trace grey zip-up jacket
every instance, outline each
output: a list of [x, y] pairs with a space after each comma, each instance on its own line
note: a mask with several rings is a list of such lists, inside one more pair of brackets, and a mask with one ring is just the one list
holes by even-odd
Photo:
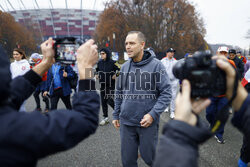
[[169, 79], [164, 66], [159, 60], [155, 58], [154, 51], [148, 50], [144, 51], [144, 55], [142, 61], [138, 62], [133, 62], [132, 59], [129, 60], [122, 66], [121, 71], [116, 84], [115, 99], [115, 108], [113, 114], [113, 120], [120, 120], [120, 123], [131, 126], [140, 126], [140, 122], [144, 115], [148, 113], [153, 117], [155, 123], [158, 123], [160, 115], [170, 103], [172, 97], [171, 92], [171, 87]]

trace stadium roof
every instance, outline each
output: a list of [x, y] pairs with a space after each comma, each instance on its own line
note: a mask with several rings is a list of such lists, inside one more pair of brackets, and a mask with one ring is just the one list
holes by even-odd
[[72, 9], [80, 9], [99, 10], [103, 10], [104, 6], [104, 3], [108, 1], [109, 0], [1, 0], [0, 3], [0, 10], [4, 11], [5, 12], [20, 10], [37, 9], [56, 9], [60, 8], [65, 9], [67, 8]]
[[42, 41], [50, 36], [58, 37], [69, 36], [74, 36], [83, 39], [88, 39], [94, 31], [97, 21], [99, 13], [103, 10], [105, 1], [106, 2], [110, 0], [0, 0], [0, 10], [11, 13], [15, 17], [16, 21], [20, 23], [25, 26], [27, 26], [26, 22], [27, 23], [31, 21], [34, 26], [36, 26], [39, 30]]

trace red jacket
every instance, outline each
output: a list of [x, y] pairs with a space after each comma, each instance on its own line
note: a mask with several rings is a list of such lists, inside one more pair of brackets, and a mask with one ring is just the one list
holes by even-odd
[[[47, 72], [48, 74], [47, 70], [43, 75], [42, 77], [42, 81], [46, 81], [47, 79]], [[41, 63], [42, 62], [41, 58], [36, 64], [35, 62], [35, 66]], [[31, 65], [30, 68], [33, 68]]]

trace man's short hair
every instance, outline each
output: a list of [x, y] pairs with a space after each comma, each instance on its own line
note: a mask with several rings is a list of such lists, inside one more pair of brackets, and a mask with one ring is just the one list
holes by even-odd
[[138, 31], [132, 31], [128, 32], [128, 35], [133, 34], [137, 34], [139, 40], [142, 41], [146, 42], [146, 38], [144, 34], [142, 32]]

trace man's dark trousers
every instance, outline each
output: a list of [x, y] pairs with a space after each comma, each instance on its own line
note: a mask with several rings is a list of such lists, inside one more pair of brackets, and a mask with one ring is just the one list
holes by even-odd
[[125, 125], [121, 123], [120, 126], [121, 147], [122, 153], [121, 151], [122, 161], [123, 167], [137, 167], [138, 151], [138, 147], [142, 158], [147, 165], [152, 166], [155, 155], [156, 147], [158, 139], [158, 124], [154, 123], [150, 126], [146, 128], [142, 127], [132, 126]]
[[101, 85], [100, 92], [101, 90], [100, 94], [103, 113], [103, 117], [108, 117], [108, 103], [114, 110], [114, 94], [115, 84], [113, 84], [110, 86], [103, 83]]
[[54, 89], [53, 95], [51, 97], [51, 110], [53, 110], [57, 109], [57, 105], [60, 98], [61, 98], [67, 109], [72, 109], [71, 103], [70, 100], [70, 95], [66, 96], [63, 96], [63, 92], [62, 88], [60, 88], [55, 90]]

